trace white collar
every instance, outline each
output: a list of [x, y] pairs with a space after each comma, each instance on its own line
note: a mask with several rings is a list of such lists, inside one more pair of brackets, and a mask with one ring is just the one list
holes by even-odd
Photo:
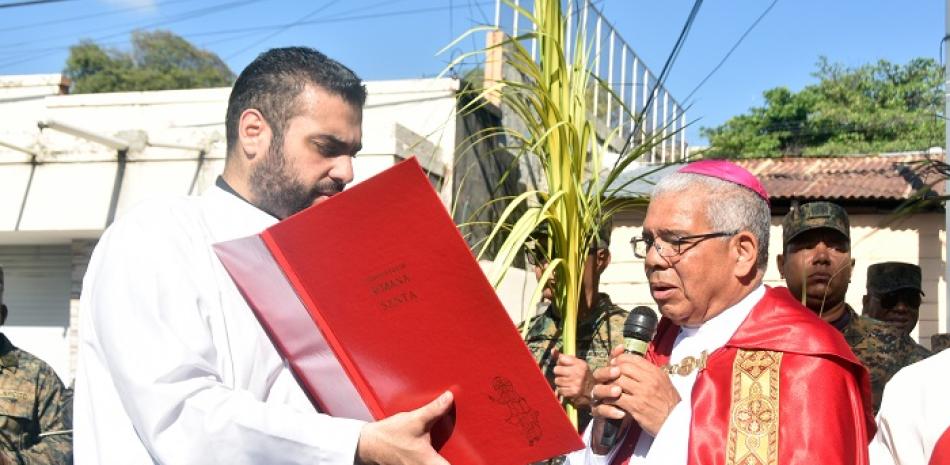
[[735, 304], [697, 327], [682, 327], [674, 346], [684, 339], [694, 339], [696, 344], [701, 347], [693, 347], [693, 350], [706, 350], [711, 351], [723, 346], [729, 341], [751, 312], [752, 308], [765, 296], [765, 286], [761, 284], [759, 286]]
[[208, 221], [208, 225], [216, 242], [240, 238], [260, 233], [265, 229], [277, 223], [277, 219], [237, 196], [214, 185], [202, 193], [201, 200], [204, 206], [204, 214]]

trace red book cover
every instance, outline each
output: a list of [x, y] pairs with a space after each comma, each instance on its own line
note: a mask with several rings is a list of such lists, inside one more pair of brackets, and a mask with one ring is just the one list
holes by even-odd
[[453, 412], [433, 429], [433, 444], [452, 465], [523, 465], [579, 449], [582, 444], [503, 307], [418, 163], [411, 158], [316, 206], [306, 209], [255, 236], [215, 245], [217, 254], [317, 408], [331, 415], [373, 421], [422, 406], [448, 389], [456, 396]]

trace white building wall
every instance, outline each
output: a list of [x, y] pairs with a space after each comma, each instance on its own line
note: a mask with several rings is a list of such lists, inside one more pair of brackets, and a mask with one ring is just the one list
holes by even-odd
[[[4, 111], [0, 115], [0, 119], [3, 123], [0, 127], [0, 154], [9, 151], [9, 147], [3, 147], [2, 143], [11, 144], [22, 148], [35, 149], [36, 141], [34, 135], [37, 131], [36, 123], [42, 117], [45, 110], [43, 105], [37, 103], [47, 96], [60, 94], [60, 84], [64, 81], [60, 74], [47, 74], [45, 75], [14, 75], [0, 76], [0, 107]], [[18, 159], [26, 160], [29, 156], [15, 151]], [[1, 160], [7, 157], [0, 155]]]
[[[61, 324], [43, 327], [18, 325], [15, 318], [3, 330], [14, 342], [48, 361], [67, 383], [74, 369], [78, 291], [92, 245], [106, 227], [119, 169], [116, 149], [48, 127], [40, 130], [40, 123], [64, 123], [98, 135], [129, 141], [130, 146], [115, 208], [117, 217], [144, 200], [155, 197], [199, 193], [212, 184], [223, 169], [226, 145], [224, 123], [229, 88], [72, 95], [60, 95], [60, 75], [0, 77], [0, 199], [0, 245], [27, 248], [53, 244], [74, 250], [71, 262], [63, 265], [67, 281], [55, 310], [61, 313]], [[448, 207], [452, 201], [451, 180], [456, 141], [456, 95], [460, 83], [452, 78], [367, 82], [368, 98], [364, 113], [363, 149], [354, 162], [357, 183], [410, 155], [416, 155], [434, 178], [442, 181], [441, 195]], [[26, 292], [9, 281], [5, 298], [15, 300]]]
[[[0, 206], [0, 231], [100, 231], [106, 223], [117, 170], [117, 150], [50, 128], [39, 130], [38, 122], [61, 122], [97, 134], [132, 141], [117, 207], [117, 216], [144, 199], [172, 194], [201, 193], [221, 171], [225, 154], [224, 119], [229, 88], [205, 89], [54, 96], [32, 96], [9, 103], [0, 89], [0, 141], [35, 150], [38, 162], [30, 184], [31, 156], [0, 145], [0, 195], [13, 200]], [[450, 177], [456, 141], [456, 94], [459, 82], [450, 78], [367, 82], [369, 96], [364, 114], [364, 149], [356, 159], [354, 168], [359, 181], [368, 178], [404, 156], [417, 155], [424, 166], [444, 179]], [[442, 193], [448, 205], [452, 191], [447, 188]], [[199, 152], [203, 150], [206, 156], [199, 169]]]

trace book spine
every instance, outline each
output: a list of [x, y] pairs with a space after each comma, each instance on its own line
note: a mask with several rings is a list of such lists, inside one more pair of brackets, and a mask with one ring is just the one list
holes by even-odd
[[280, 247], [273, 238], [269, 231], [265, 230], [260, 236], [269, 251], [304, 304], [307, 308], [309, 313], [352, 384], [362, 398], [367, 408], [373, 417], [378, 420], [384, 418], [386, 415], [375, 395], [354, 363], [320, 312], [319, 308], [310, 294], [305, 291], [298, 276], [285, 257]]
[[[283, 342], [283, 340], [276, 336], [281, 333], [272, 323], [269, 319], [258, 317], [258, 320], [267, 334], [269, 338], [291, 367], [293, 373], [298, 382], [304, 386], [304, 390], [311, 402], [315, 404], [321, 412], [328, 412], [328, 406], [324, 400], [318, 395], [315, 388], [306, 377], [298, 375], [297, 370], [301, 369], [300, 365], [295, 361], [290, 359], [286, 355], [292, 352], [289, 346]], [[256, 301], [254, 295], [239, 284], [238, 289], [256, 315], [261, 315], [261, 308]]]

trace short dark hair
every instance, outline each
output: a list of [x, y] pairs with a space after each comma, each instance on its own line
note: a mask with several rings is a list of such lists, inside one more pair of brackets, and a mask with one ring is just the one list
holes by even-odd
[[366, 89], [361, 80], [352, 70], [314, 49], [306, 47], [288, 47], [271, 49], [261, 54], [240, 73], [230, 93], [225, 123], [227, 142], [227, 150], [229, 155], [237, 143], [240, 116], [246, 109], [253, 108], [259, 110], [274, 132], [276, 140], [281, 137], [288, 121], [298, 114], [297, 99], [307, 85], [313, 85], [343, 98], [347, 103], [360, 108], [366, 103]]

